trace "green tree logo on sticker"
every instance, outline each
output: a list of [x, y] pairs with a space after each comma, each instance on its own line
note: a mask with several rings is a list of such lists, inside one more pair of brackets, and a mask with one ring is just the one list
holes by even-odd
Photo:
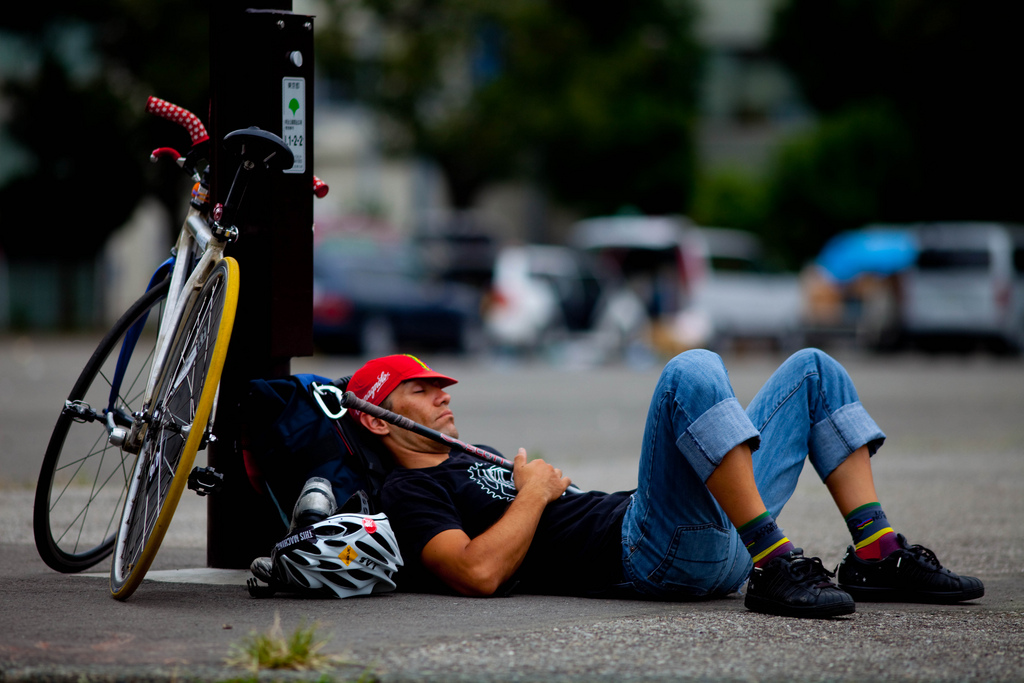
[[300, 105], [296, 98], [292, 98], [288, 104], [289, 108], [294, 116], [296, 113], [300, 106]]

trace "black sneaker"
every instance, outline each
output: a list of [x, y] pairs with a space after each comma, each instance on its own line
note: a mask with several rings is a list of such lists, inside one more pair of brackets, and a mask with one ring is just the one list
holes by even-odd
[[271, 597], [282, 587], [275, 574], [271, 557], [257, 557], [250, 563], [250, 570], [255, 578], [250, 578], [245, 582], [249, 593], [253, 598], [264, 598]]
[[834, 584], [830, 579], [834, 574], [824, 568], [820, 559], [816, 557], [804, 557], [801, 549], [795, 549], [791, 552], [774, 558], [764, 567], [754, 568], [750, 576], [745, 597], [745, 606], [754, 612], [791, 617], [821, 618], [845, 615], [856, 612], [853, 598]]
[[856, 556], [854, 548], [850, 546], [838, 569], [839, 586], [859, 601], [872, 602], [887, 601], [948, 604], [977, 599], [984, 595], [984, 587], [980, 580], [973, 577], [961, 576], [941, 566], [934, 552], [920, 545], [909, 545], [902, 534], [897, 534], [897, 540], [901, 548], [878, 560], [863, 560]]
[[273, 570], [273, 565], [270, 557], [257, 557], [251, 562], [250, 569], [251, 573], [257, 578], [267, 584], [274, 584], [279, 582]]

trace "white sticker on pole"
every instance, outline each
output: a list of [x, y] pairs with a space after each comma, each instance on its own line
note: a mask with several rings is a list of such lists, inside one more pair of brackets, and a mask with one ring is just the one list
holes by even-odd
[[284, 173], [305, 173], [306, 115], [305, 82], [304, 78], [284, 78], [282, 82], [282, 100], [283, 104], [282, 115], [282, 138], [294, 155], [294, 165]]

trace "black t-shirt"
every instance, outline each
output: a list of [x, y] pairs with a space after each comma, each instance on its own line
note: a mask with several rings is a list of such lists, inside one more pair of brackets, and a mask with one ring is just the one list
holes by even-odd
[[[443, 583], [424, 568], [420, 560], [423, 548], [437, 534], [450, 529], [462, 529], [471, 539], [484, 532], [500, 518], [515, 497], [516, 491], [510, 471], [465, 454], [455, 453], [439, 466], [420, 469], [397, 468], [388, 475], [382, 493], [383, 508], [397, 536], [405, 565], [398, 574], [399, 590], [426, 592], [451, 592]], [[621, 523], [631, 492], [606, 493], [591, 491], [578, 494], [568, 493], [546, 506], [526, 558], [508, 585], [517, 592], [548, 594], [582, 595], [595, 594], [622, 581]]]

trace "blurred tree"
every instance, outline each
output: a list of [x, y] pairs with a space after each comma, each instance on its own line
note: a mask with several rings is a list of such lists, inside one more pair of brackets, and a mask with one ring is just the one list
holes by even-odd
[[335, 65], [323, 63], [323, 71], [352, 77], [354, 95], [373, 104], [384, 117], [385, 140], [391, 149], [424, 154], [437, 162], [447, 181], [454, 206], [467, 208], [486, 184], [508, 176], [527, 178], [549, 190], [555, 198], [588, 213], [610, 212], [629, 202], [648, 212], [682, 211], [688, 205], [694, 160], [692, 134], [700, 53], [692, 35], [693, 11], [689, 0], [644, 0], [612, 6], [575, 0], [556, 3], [537, 0], [363, 0], [373, 30], [365, 31], [351, 52], [335, 55]]
[[700, 225], [711, 226], [723, 226], [759, 232], [765, 220], [765, 185], [757, 174], [745, 168], [737, 166], [704, 171], [699, 175], [696, 189], [688, 216]]
[[761, 234], [784, 255], [790, 267], [797, 268], [816, 255], [829, 237], [843, 230], [882, 220], [896, 222], [920, 220], [919, 209], [906, 199], [921, 195], [919, 174], [915, 168], [916, 152], [912, 137], [898, 114], [887, 102], [866, 102], [824, 118], [816, 128], [792, 138], [783, 144], [772, 163], [764, 196], [767, 217], [760, 229]]
[[208, 98], [208, 24], [205, 4], [195, 0], [93, 0], [86, 3], [60, 0], [46, 4], [45, 11], [6, 12], [0, 19], [0, 39], [11, 45], [6, 54], [11, 63], [2, 64], [6, 135], [26, 162], [0, 179], [0, 246], [10, 260], [88, 262], [103, 246], [108, 235], [125, 222], [145, 193], [156, 193], [174, 214], [181, 212], [181, 172], [176, 168], [149, 166], [148, 150], [161, 145], [188, 146], [188, 137], [165, 122], [142, 117], [147, 95], [155, 94], [205, 115]]
[[808, 102], [823, 115], [822, 128], [785, 149], [772, 192], [774, 230], [792, 233], [788, 239], [799, 255], [812, 255], [832, 233], [868, 220], [988, 219], [1022, 220], [1024, 209], [1016, 199], [1022, 143], [1015, 96], [1018, 12], [1015, 3], [957, 0], [784, 0], [775, 17], [771, 45], [774, 52], [795, 75]]

